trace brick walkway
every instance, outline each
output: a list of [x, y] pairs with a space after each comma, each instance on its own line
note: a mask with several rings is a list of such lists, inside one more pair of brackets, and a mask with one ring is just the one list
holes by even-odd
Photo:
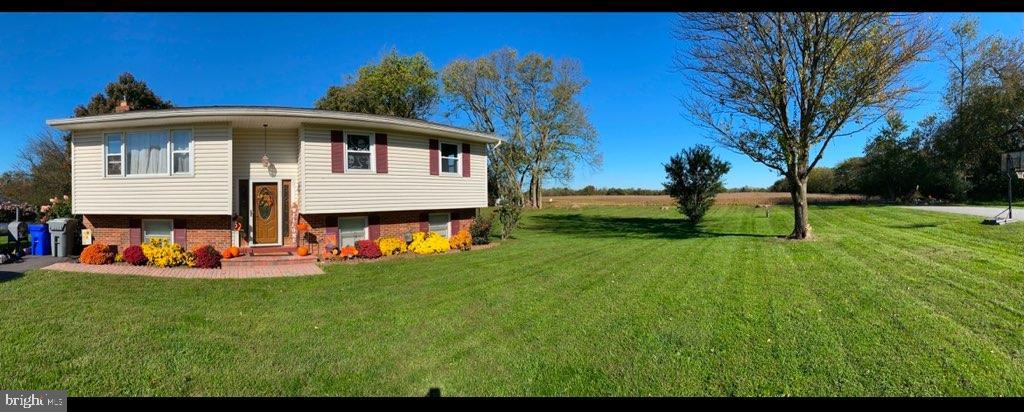
[[216, 269], [181, 268], [161, 268], [149, 266], [133, 266], [125, 264], [97, 265], [91, 265], [69, 262], [61, 262], [43, 268], [44, 270], [125, 275], [132, 275], [173, 278], [233, 279], [246, 278], [287, 277], [324, 274], [318, 265], [311, 263], [280, 265], [257, 267], [236, 267]]

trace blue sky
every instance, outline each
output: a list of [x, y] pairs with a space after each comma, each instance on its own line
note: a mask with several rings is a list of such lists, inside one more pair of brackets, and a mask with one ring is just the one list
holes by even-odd
[[[581, 97], [599, 134], [605, 165], [599, 170], [579, 169], [570, 187], [586, 185], [659, 188], [664, 178], [663, 161], [686, 146], [711, 142], [682, 116], [679, 100], [687, 95], [679, 74], [672, 71], [671, 62], [678, 43], [670, 34], [676, 18], [672, 13], [394, 13], [278, 14], [265, 13], [199, 14], [62, 14], [0, 14], [0, 143], [0, 172], [13, 167], [16, 160], [11, 149], [20, 148], [25, 138], [42, 131], [46, 119], [71, 116], [74, 106], [84, 103], [120, 73], [128, 70], [178, 106], [217, 105], [271, 105], [309, 107], [330, 85], [395, 46], [403, 55], [423, 51], [438, 70], [453, 58], [478, 56], [504, 46], [559, 57], [577, 58], [591, 83]], [[941, 109], [941, 94], [945, 81], [945, 68], [939, 60], [919, 66], [913, 75], [928, 87], [918, 97], [922, 103], [904, 114], [909, 123]], [[742, 156], [718, 147], [717, 152], [734, 166], [726, 178], [727, 186], [766, 186], [778, 178], [774, 173]], [[979, 13], [982, 32], [1019, 36], [1024, 25], [1024, 13]], [[877, 126], [833, 143], [821, 164], [828, 166], [860, 153]], [[943, 28], [960, 13], [929, 14]]]

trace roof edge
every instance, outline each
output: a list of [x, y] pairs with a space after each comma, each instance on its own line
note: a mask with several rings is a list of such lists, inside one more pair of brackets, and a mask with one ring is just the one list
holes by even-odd
[[465, 137], [471, 137], [495, 143], [505, 140], [498, 136], [434, 122], [390, 116], [301, 108], [258, 106], [212, 106], [210, 107], [186, 107], [167, 109], [132, 111], [122, 113], [46, 120], [46, 124], [61, 130], [73, 130], [78, 126], [92, 125], [112, 122], [138, 120], [165, 120], [210, 117], [279, 116], [307, 120], [311, 122], [319, 121], [343, 121], [364, 122], [430, 130]]

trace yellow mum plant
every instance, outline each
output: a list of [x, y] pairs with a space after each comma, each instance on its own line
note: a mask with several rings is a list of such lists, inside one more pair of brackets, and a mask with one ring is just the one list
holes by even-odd
[[163, 239], [152, 239], [142, 245], [143, 253], [150, 264], [160, 267], [170, 267], [183, 265], [188, 263], [186, 253], [180, 245], [173, 244]]
[[404, 253], [407, 251], [407, 245], [404, 239], [394, 236], [386, 237], [379, 238], [376, 242], [383, 256], [389, 256]]
[[449, 240], [449, 244], [451, 249], [460, 250], [470, 250], [472, 243], [472, 237], [467, 229], [461, 229], [456, 235], [452, 236]]
[[413, 233], [412, 241], [407, 249], [417, 254], [424, 254], [443, 253], [450, 250], [449, 240], [435, 232], [430, 232], [429, 234], [422, 232]]

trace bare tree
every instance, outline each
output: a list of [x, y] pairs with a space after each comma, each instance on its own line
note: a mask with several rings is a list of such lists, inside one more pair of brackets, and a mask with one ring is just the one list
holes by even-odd
[[984, 72], [984, 66], [978, 62], [983, 58], [986, 46], [991, 44], [994, 39], [990, 35], [979, 40], [977, 30], [978, 22], [977, 18], [962, 18], [952, 25], [949, 35], [943, 42], [944, 50], [943, 56], [946, 60], [949, 73], [949, 85], [946, 98], [948, 104], [952, 109], [961, 106], [964, 102], [968, 89], [980, 82]]
[[789, 238], [802, 239], [810, 235], [807, 205], [807, 178], [833, 139], [860, 131], [892, 110], [917, 88], [907, 78], [908, 68], [924, 58], [937, 36], [915, 15], [898, 15], [884, 13], [682, 13], [675, 35], [684, 43], [675, 61], [694, 94], [683, 103], [695, 123], [706, 128], [718, 143], [778, 172], [788, 180], [794, 207], [794, 227]]
[[23, 147], [19, 150], [15, 169], [6, 173], [0, 181], [0, 195], [19, 202], [24, 202], [34, 205], [46, 204], [48, 199], [71, 194], [71, 167], [70, 144], [59, 131], [47, 127], [37, 134], [28, 138]]
[[529, 178], [530, 204], [534, 207], [541, 207], [541, 188], [544, 180], [550, 178], [563, 181], [569, 180], [577, 162], [599, 168], [602, 159], [597, 150], [597, 132], [589, 122], [585, 108], [577, 100], [587, 83], [576, 61], [565, 59], [558, 61], [533, 53], [520, 57], [514, 49], [506, 48], [476, 59], [456, 59], [443, 69], [442, 78], [444, 89], [456, 114], [466, 115], [473, 128], [486, 132], [502, 134], [509, 139], [493, 153], [498, 172], [507, 176], [508, 183], [521, 193]]

